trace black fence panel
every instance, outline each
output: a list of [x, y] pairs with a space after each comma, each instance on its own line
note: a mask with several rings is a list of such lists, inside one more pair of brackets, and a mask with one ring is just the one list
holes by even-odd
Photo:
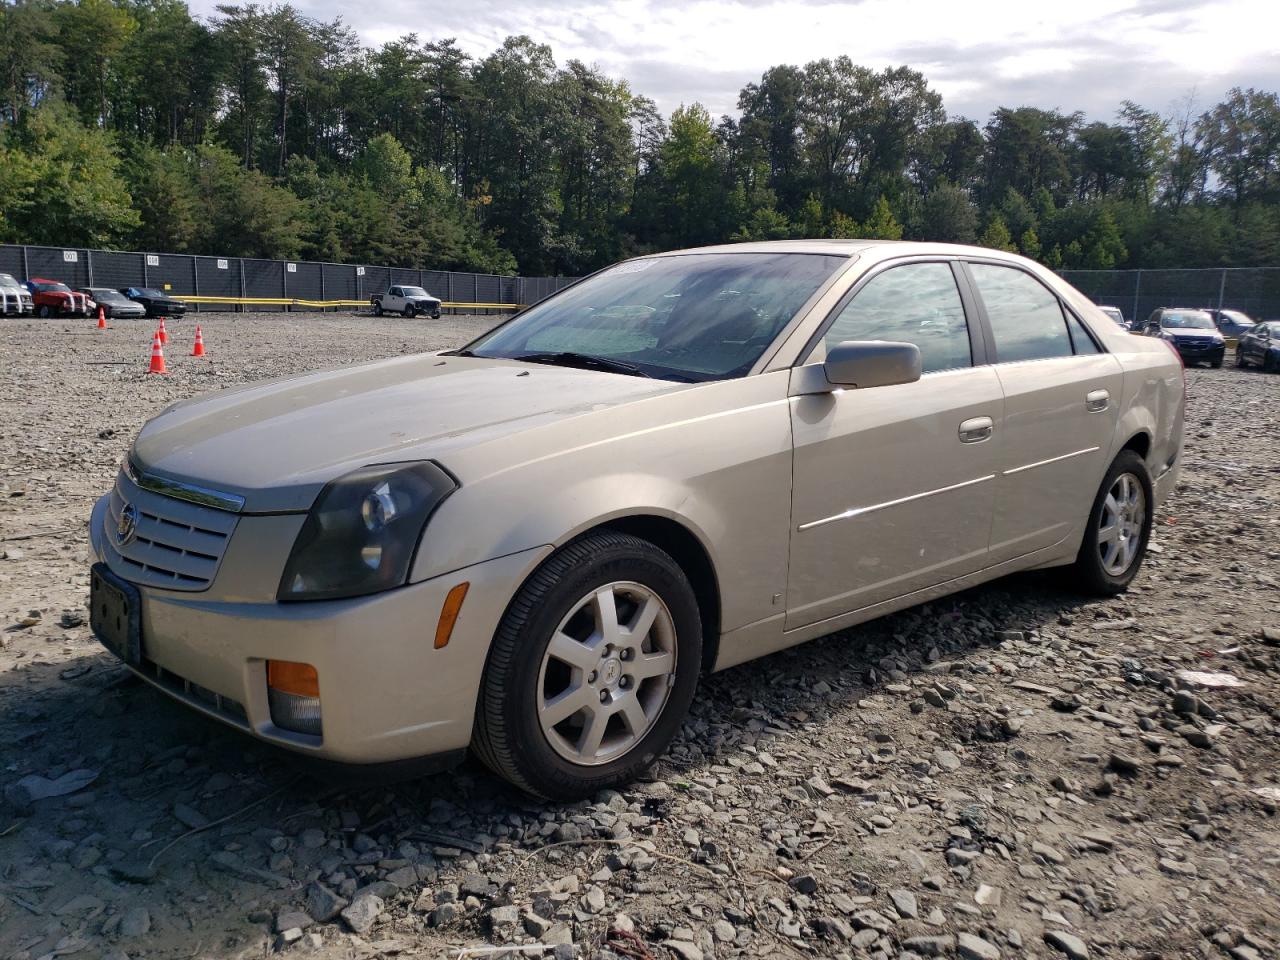
[[[90, 282], [87, 251], [81, 249], [38, 247], [27, 247], [27, 276], [62, 282], [73, 288], [87, 286]], [[18, 277], [24, 280], [28, 277]]]
[[369, 299], [372, 295], [386, 292], [392, 284], [392, 272], [390, 268], [366, 266], [364, 276], [359, 278], [362, 282], [362, 295], [360, 299]]
[[355, 267], [337, 264], [323, 263], [321, 267], [321, 276], [324, 289], [324, 299], [333, 300], [359, 300], [368, 299], [360, 295], [357, 284], [357, 280], [363, 280], [363, 277], [357, 277]]
[[[249, 298], [285, 298], [284, 287], [285, 263], [280, 261], [256, 260], [245, 259], [243, 263], [245, 274], [245, 296]], [[253, 305], [254, 312], [261, 311], [275, 312], [284, 310], [284, 306], [264, 305]]]
[[432, 295], [444, 301], [448, 301], [452, 299], [449, 293], [449, 278], [451, 274], [443, 271], [423, 270], [421, 285]]
[[[240, 297], [240, 259], [224, 258], [195, 257], [198, 295], [216, 297]], [[219, 305], [199, 304], [200, 310], [215, 309], [230, 309]]]
[[[285, 281], [289, 297], [311, 300], [320, 300], [327, 298], [327, 293], [324, 289], [322, 278], [322, 264], [312, 262], [297, 262], [286, 264]], [[289, 267], [293, 268], [291, 273]]]
[[113, 252], [92, 252], [92, 260], [93, 286], [116, 289], [145, 285], [143, 270], [145, 259], [145, 254]]
[[28, 275], [24, 265], [23, 248], [18, 246], [0, 245], [0, 273], [7, 273], [20, 282], [24, 281]]
[[476, 275], [478, 283], [476, 302], [487, 303], [501, 303], [502, 292], [501, 277], [489, 275]]

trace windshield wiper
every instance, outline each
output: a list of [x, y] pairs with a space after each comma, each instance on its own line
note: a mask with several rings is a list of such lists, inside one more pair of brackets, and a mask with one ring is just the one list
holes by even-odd
[[518, 355], [511, 358], [522, 361], [598, 370], [648, 378], [653, 378], [637, 365], [613, 359], [569, 351], [540, 352]]

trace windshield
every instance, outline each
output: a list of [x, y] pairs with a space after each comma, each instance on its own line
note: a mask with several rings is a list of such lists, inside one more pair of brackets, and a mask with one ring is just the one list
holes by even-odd
[[84, 291], [97, 301], [106, 302], [127, 302], [127, 298], [115, 291], [110, 289], [96, 288], [89, 288]]
[[67, 285], [59, 282], [41, 282], [35, 284], [38, 290], [42, 292], [51, 292], [70, 293], [72, 292]]
[[1118, 308], [1110, 307], [1102, 307], [1100, 310], [1117, 323], [1124, 323], [1123, 315]]
[[153, 288], [136, 288], [135, 292], [136, 295], [150, 298], [166, 298], [165, 294]]
[[430, 294], [420, 287], [407, 286], [401, 288], [405, 297], [430, 297]]
[[653, 377], [692, 381], [723, 379], [745, 375], [781, 330], [846, 257], [811, 254], [761, 253], [704, 253], [633, 260], [616, 265], [529, 310], [473, 343], [465, 353], [485, 357], [520, 358], [533, 354], [571, 353], [628, 364]]
[[1223, 319], [1232, 323], [1237, 326], [1251, 326], [1255, 323], [1249, 317], [1237, 311], [1225, 310], [1220, 312]]
[[1214, 330], [1215, 327], [1212, 320], [1207, 313], [1196, 311], [1192, 312], [1168, 313], [1163, 315], [1160, 322], [1162, 327], [1167, 328], [1198, 329]]

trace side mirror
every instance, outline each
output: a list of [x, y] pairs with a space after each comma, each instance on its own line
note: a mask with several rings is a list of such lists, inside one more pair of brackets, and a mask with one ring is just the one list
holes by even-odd
[[824, 363], [807, 365], [796, 369], [791, 395], [800, 395], [829, 393], [838, 388], [852, 388], [861, 389], [910, 383], [920, 380], [922, 366], [919, 348], [912, 343], [883, 341], [844, 341], [830, 348]]

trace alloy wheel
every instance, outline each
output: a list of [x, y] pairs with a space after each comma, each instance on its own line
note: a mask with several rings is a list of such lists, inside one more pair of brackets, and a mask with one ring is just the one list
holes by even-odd
[[637, 582], [623, 581], [602, 585], [576, 602], [554, 632], [544, 654], [538, 678], [537, 711], [541, 731], [557, 754], [575, 764], [593, 766], [612, 762], [632, 750], [654, 726], [668, 701], [676, 673], [677, 644], [673, 619], [665, 603], [653, 590]]
[[1121, 577], [1135, 561], [1142, 540], [1146, 517], [1146, 497], [1142, 484], [1135, 475], [1126, 472], [1117, 476], [1103, 503], [1097, 530], [1097, 542], [1103, 568], [1110, 576]]

